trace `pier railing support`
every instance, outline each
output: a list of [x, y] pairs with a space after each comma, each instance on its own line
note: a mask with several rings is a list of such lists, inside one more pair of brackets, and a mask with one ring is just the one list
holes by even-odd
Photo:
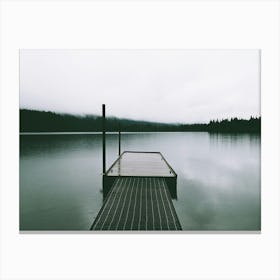
[[103, 176], [105, 175], [106, 171], [106, 117], [105, 108], [105, 104], [102, 104], [102, 140], [103, 146], [102, 144], [103, 148]]
[[119, 138], [119, 157], [121, 154], [121, 129], [119, 124], [119, 134], [118, 132]]

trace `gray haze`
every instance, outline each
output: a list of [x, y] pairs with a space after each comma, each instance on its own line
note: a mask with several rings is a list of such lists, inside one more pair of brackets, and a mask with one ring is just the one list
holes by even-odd
[[162, 51], [150, 50], [122, 51], [64, 50], [20, 50], [20, 108], [25, 108], [77, 114], [101, 114], [101, 104], [105, 102], [108, 115], [136, 119], [155, 121], [192, 123], [197, 122], [207, 122], [211, 119], [218, 119], [232, 117], [238, 117], [247, 118], [260, 115], [260, 54], [258, 50], [196, 50]]

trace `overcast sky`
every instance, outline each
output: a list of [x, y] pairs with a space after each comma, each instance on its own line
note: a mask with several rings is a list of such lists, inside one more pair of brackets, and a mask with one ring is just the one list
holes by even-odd
[[25, 108], [77, 114], [101, 114], [101, 104], [106, 104], [106, 115], [144, 120], [170, 122], [192, 123], [199, 122], [207, 122], [212, 119], [234, 117], [247, 118], [260, 115], [259, 62], [259, 50], [211, 50], [149, 51], [103, 51], [81, 50], [20, 50], [20, 108]]

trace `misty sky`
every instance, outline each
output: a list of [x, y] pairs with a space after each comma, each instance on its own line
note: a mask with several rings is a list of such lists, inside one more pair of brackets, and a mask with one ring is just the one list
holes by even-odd
[[259, 50], [211, 50], [149, 51], [104, 51], [82, 50], [20, 50], [20, 108], [25, 108], [77, 114], [101, 114], [101, 104], [106, 104], [107, 115], [143, 120], [186, 123], [207, 122], [212, 119], [235, 117], [247, 118], [260, 115], [259, 62]]

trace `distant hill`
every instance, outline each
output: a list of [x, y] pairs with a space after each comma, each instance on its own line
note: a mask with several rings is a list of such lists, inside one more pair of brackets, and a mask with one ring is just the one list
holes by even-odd
[[[106, 131], [116, 132], [120, 130], [126, 132], [175, 131], [202, 131], [215, 132], [238, 133], [240, 132], [245, 133], [260, 133], [261, 125], [261, 118], [254, 118], [252, 117], [248, 120], [234, 118], [229, 120], [221, 120], [211, 121], [207, 124], [175, 124], [132, 120], [108, 117], [110, 118], [106, 118]], [[90, 115], [81, 116], [68, 114], [59, 114], [55, 112], [20, 109], [20, 132], [98, 132], [102, 131], [102, 119], [100, 116]]]

